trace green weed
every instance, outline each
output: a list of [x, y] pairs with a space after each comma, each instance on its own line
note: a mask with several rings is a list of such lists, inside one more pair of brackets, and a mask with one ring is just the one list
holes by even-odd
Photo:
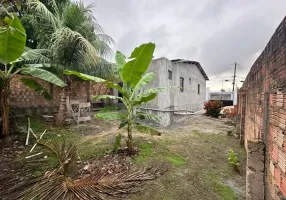
[[154, 155], [153, 150], [153, 148], [152, 143], [142, 143], [139, 147], [140, 151], [139, 149], [139, 155], [135, 158], [135, 162], [138, 164], [143, 162]]
[[177, 166], [180, 166], [185, 164], [185, 160], [183, 156], [182, 158], [182, 156], [177, 154], [172, 154], [174, 155], [169, 155], [165, 157], [166, 160]]

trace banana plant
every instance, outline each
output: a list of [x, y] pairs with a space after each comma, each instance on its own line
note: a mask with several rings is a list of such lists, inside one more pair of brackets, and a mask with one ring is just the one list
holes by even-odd
[[147, 43], [135, 48], [131, 55], [128, 59], [121, 52], [117, 51], [115, 60], [116, 60], [117, 67], [118, 73], [123, 85], [115, 84], [109, 81], [99, 78], [73, 71], [63, 71], [67, 75], [74, 75], [79, 77], [85, 80], [97, 82], [106, 84], [108, 87], [117, 89], [122, 95], [122, 97], [115, 96], [109, 95], [99, 95], [94, 97], [95, 100], [102, 99], [116, 99], [121, 101], [125, 105], [126, 109], [125, 111], [118, 111], [100, 112], [95, 116], [106, 120], [121, 120], [120, 128], [128, 127], [127, 128], [128, 137], [126, 142], [129, 153], [133, 153], [132, 137], [132, 133], [134, 126], [136, 129], [136, 120], [140, 118], [146, 118], [154, 120], [159, 120], [158, 116], [143, 112], [139, 111], [138, 112], [136, 108], [140, 107], [143, 103], [149, 102], [155, 98], [158, 92], [161, 92], [169, 88], [167, 87], [160, 87], [148, 89], [144, 91], [140, 92], [140, 89], [147, 85], [155, 78], [155, 74], [152, 72], [145, 73], [149, 66], [152, 59], [155, 48], [155, 44], [151, 43]]
[[[12, 14], [7, 12], [6, 16], [0, 18], [0, 62], [4, 65], [0, 71], [0, 88], [2, 91], [2, 96], [1, 100], [3, 112], [2, 117], [2, 134], [6, 136], [9, 132], [9, 115], [10, 107], [9, 102], [10, 88], [10, 84], [11, 80], [15, 77], [15, 75], [20, 73], [32, 76], [54, 84], [61, 87], [65, 87], [65, 83], [55, 75], [48, 71], [43, 68], [49, 67], [49, 64], [42, 64], [48, 60], [43, 54], [47, 50], [39, 49], [29, 49], [25, 51], [26, 37], [25, 29], [23, 27], [16, 14]], [[44, 97], [49, 98], [49, 92], [33, 79], [29, 78], [22, 78], [21, 81], [27, 86], [33, 89], [44, 96]], [[31, 64], [35, 62], [38, 64]]]

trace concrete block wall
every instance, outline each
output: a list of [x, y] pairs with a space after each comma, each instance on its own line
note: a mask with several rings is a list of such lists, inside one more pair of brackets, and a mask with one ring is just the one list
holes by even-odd
[[[239, 118], [238, 123], [241, 139], [244, 143], [247, 151], [248, 159], [247, 170], [251, 170], [251, 173], [247, 173], [247, 199], [272, 199], [276, 200], [286, 198], [286, 18], [284, 18], [272, 37], [266, 47], [252, 67], [238, 95], [238, 112]], [[258, 150], [253, 150], [253, 144], [258, 145]], [[257, 180], [262, 180], [262, 185], [257, 184]], [[255, 198], [263, 193], [263, 197]]]
[[[10, 103], [12, 110], [16, 113], [26, 114], [31, 115], [36, 115], [57, 113], [60, 105], [61, 99], [62, 88], [56, 86], [44, 81], [37, 79], [34, 79], [47, 89], [49, 90], [52, 95], [53, 99], [51, 100], [47, 100], [37, 93], [31, 89], [26, 87], [19, 79], [23, 77], [29, 77], [24, 75], [16, 75], [11, 82], [11, 87]], [[85, 81], [72, 81], [70, 88], [70, 94], [71, 100], [77, 100], [85, 102], [92, 100], [93, 96], [101, 94], [111, 94], [113, 93], [112, 89], [108, 88], [102, 83], [89, 82]]]

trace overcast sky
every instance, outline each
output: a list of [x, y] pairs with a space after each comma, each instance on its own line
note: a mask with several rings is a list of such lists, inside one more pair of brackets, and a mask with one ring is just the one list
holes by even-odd
[[[233, 62], [238, 62], [240, 66], [238, 69], [238, 77], [245, 77], [249, 69], [265, 47], [274, 32], [286, 14], [286, 0], [175, 0], [94, 0], [84, 0], [85, 4], [95, 3], [94, 15], [107, 34], [111, 36], [115, 41], [114, 51], [119, 50], [128, 55], [137, 46], [145, 42], [152, 42], [156, 43], [155, 58], [161, 57], [165, 57], [169, 59], [184, 58], [185, 59], [199, 61], [209, 77], [208, 87], [212, 90], [221, 89], [223, 79], [231, 78], [233, 71]], [[224, 89], [231, 89], [231, 83], [224, 82]]]

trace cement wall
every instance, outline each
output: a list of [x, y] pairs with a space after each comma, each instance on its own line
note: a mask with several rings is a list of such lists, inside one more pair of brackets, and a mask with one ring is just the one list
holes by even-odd
[[[165, 58], [159, 58], [161, 59], [156, 59], [152, 61], [149, 67], [147, 72], [154, 72], [156, 76], [156, 78], [146, 87], [144, 89], [159, 87], [167, 87], [174, 86], [175, 84], [174, 79], [170, 80], [169, 78], [168, 80], [168, 70], [172, 70], [172, 62]], [[173, 107], [174, 105], [174, 90], [178, 90], [177, 88], [175, 89], [170, 89], [166, 91], [158, 93], [156, 98], [150, 102], [146, 103], [146, 107], [154, 109], [166, 110], [166, 108]], [[173, 76], [174, 78], [174, 74], [173, 72]]]
[[[174, 106], [177, 107], [181, 107], [185, 105], [192, 105], [192, 108], [194, 112], [201, 110], [203, 110], [203, 105], [205, 101], [206, 89], [206, 81], [204, 77], [198, 68], [195, 64], [183, 63], [173, 63], [173, 70], [175, 83], [180, 86], [180, 77], [184, 78], [184, 90], [182, 93], [179, 89], [174, 91], [175, 98], [174, 99]], [[198, 95], [198, 85], [200, 85], [200, 92]], [[191, 79], [191, 84], [189, 84], [189, 79]]]
[[143, 111], [152, 114], [156, 115], [161, 118], [159, 122], [161, 126], [165, 127], [170, 125], [174, 123], [178, 123], [186, 119], [189, 115], [187, 114], [183, 114], [177, 113], [174, 111], [164, 111], [158, 110], [146, 109], [142, 108]]
[[[204, 77], [201, 72], [195, 64], [183, 63], [173, 63], [165, 58], [161, 58], [153, 60], [149, 67], [148, 72], [154, 72], [156, 75], [156, 77], [145, 89], [157, 87], [180, 86], [180, 77], [184, 78], [184, 90], [182, 93], [179, 88], [175, 88], [159, 93], [155, 99], [149, 103], [144, 106], [152, 109], [166, 110], [170, 110], [177, 109], [186, 105], [192, 106], [193, 112], [198, 111], [203, 109], [203, 103], [205, 102], [206, 90], [206, 81]], [[168, 74], [169, 69], [172, 73], [172, 79], [169, 79]], [[200, 94], [198, 94], [198, 83], [200, 86]], [[191, 79], [191, 84], [189, 84], [189, 79]]]

